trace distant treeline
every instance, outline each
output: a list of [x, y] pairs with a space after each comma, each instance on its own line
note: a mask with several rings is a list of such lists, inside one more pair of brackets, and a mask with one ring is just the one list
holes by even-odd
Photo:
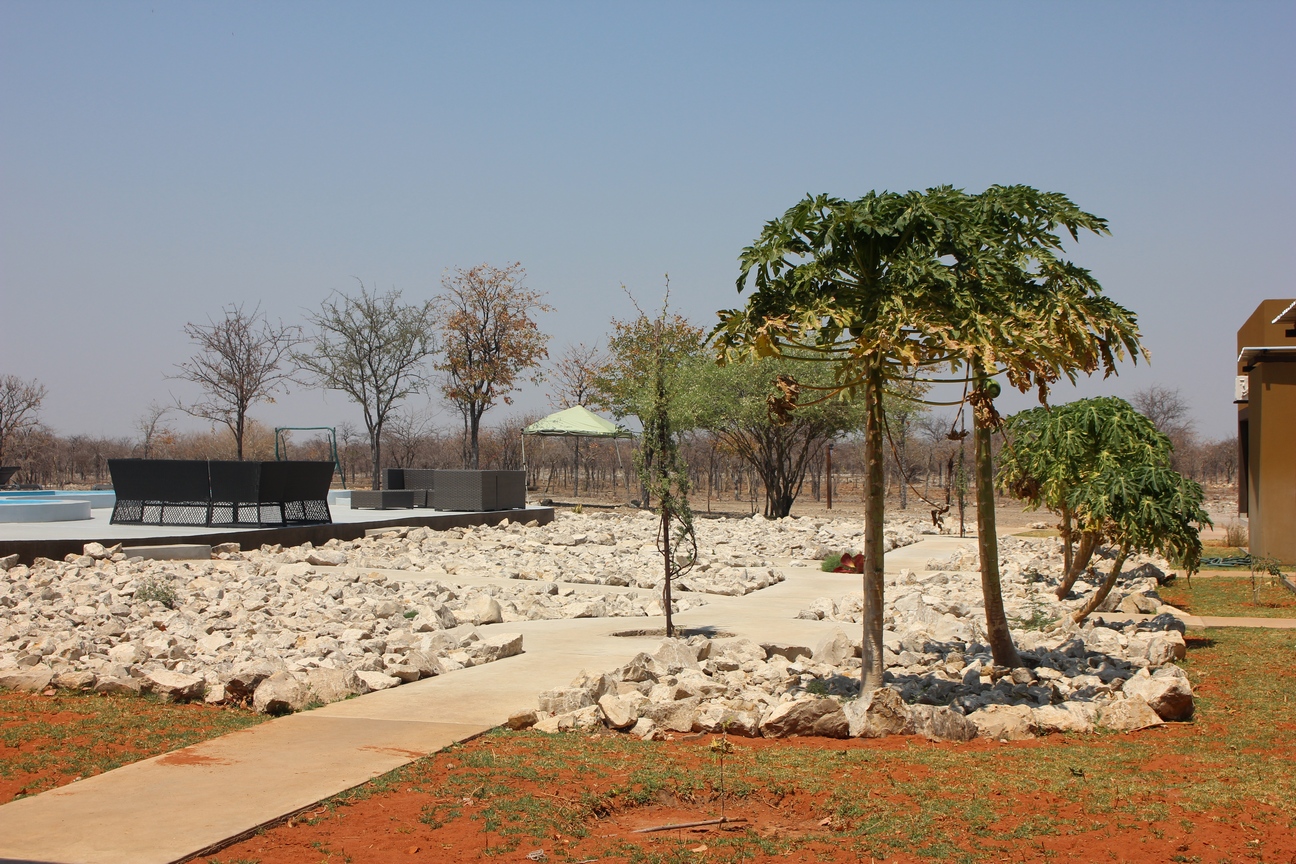
[[[87, 487], [111, 482], [106, 462], [113, 458], [234, 459], [234, 444], [227, 431], [176, 432], [160, 424], [136, 437], [62, 436], [42, 426], [16, 437], [10, 456], [23, 468], [12, 482], [50, 487]], [[634, 475], [634, 442], [580, 439], [578, 462], [575, 439], [529, 437], [525, 445], [529, 485], [536, 496], [610, 499], [624, 502], [641, 498]], [[923, 417], [887, 453], [888, 493], [907, 507], [929, 510], [918, 494], [938, 503], [958, 501], [960, 441], [948, 438], [948, 420]], [[737, 503], [759, 510], [765, 493], [758, 472], [724, 448], [718, 437], [704, 431], [682, 436], [695, 498], [732, 511]], [[461, 468], [463, 456], [463, 430], [418, 428], [408, 421], [390, 424], [383, 439], [384, 468]], [[1237, 438], [1206, 441], [1188, 433], [1171, 434], [1175, 441], [1174, 469], [1202, 483], [1231, 485], [1237, 480]], [[481, 467], [514, 470], [523, 468], [522, 428], [537, 417], [523, 416], [481, 431]], [[840, 501], [862, 500], [863, 447], [856, 438], [837, 440], [832, 451], [833, 495]], [[363, 488], [369, 486], [369, 444], [363, 431], [344, 424], [338, 428], [338, 460], [348, 487]], [[331, 454], [326, 436], [296, 431], [286, 436], [287, 458], [327, 460]], [[253, 421], [245, 443], [246, 459], [274, 459], [273, 431]], [[818, 455], [809, 465], [801, 495], [820, 502], [824, 496], [825, 454]], [[970, 470], [970, 442], [962, 463]], [[573, 481], [579, 463], [579, 486]]]

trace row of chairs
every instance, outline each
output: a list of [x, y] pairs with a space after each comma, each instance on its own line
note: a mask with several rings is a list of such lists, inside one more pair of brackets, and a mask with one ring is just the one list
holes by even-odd
[[333, 462], [311, 461], [235, 461], [213, 460], [110, 459], [108, 463], [116, 498], [111, 523], [120, 524], [207, 526], [278, 526], [332, 522], [327, 499], [334, 470]]

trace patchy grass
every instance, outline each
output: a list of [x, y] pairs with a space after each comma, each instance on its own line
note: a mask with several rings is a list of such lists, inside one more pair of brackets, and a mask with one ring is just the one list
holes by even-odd
[[1171, 585], [1157, 589], [1163, 601], [1194, 615], [1211, 616], [1279, 618], [1296, 618], [1296, 595], [1284, 588], [1275, 577], [1267, 575], [1257, 577], [1260, 584], [1259, 606], [1253, 600], [1251, 580], [1249, 576], [1198, 576], [1193, 577], [1189, 586], [1187, 579], [1179, 578]]
[[843, 741], [813, 738], [778, 741], [731, 739], [734, 750], [725, 757], [724, 813], [743, 822], [647, 834], [633, 833], [638, 828], [718, 818], [722, 804], [717, 757], [708, 747], [713, 736], [679, 736], [679, 740], [651, 743], [618, 734], [495, 733], [419, 761], [324, 804], [302, 821], [268, 830], [221, 853], [222, 858], [315, 864], [325, 848], [361, 861], [412, 860], [525, 860], [526, 853], [543, 848], [549, 860], [662, 864], [686, 861], [863, 861], [1108, 860], [1094, 850], [1119, 850], [1119, 861], [1288, 861], [1296, 852], [1296, 819], [1288, 804], [1296, 794], [1296, 774], [1289, 769], [1296, 742], [1288, 701], [1296, 690], [1296, 631], [1216, 629], [1190, 636], [1185, 668], [1198, 691], [1198, 720], [1128, 735], [1060, 736], [1015, 743], [934, 743], [915, 738]]
[[1049, 528], [1045, 529], [1032, 529], [1016, 532], [1011, 536], [1026, 538], [1041, 538], [1060, 537], [1061, 535], [1059, 530], [1055, 528]]
[[63, 692], [53, 696], [16, 691], [0, 691], [0, 803], [35, 793], [265, 721], [265, 716], [239, 709], [170, 704], [149, 696], [75, 694]]

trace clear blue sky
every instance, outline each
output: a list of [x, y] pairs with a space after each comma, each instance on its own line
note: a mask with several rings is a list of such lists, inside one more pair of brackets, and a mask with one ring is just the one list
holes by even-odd
[[[652, 303], [669, 271], [678, 308], [708, 326], [718, 308], [735, 305], [736, 255], [764, 223], [810, 191], [854, 198], [870, 190], [1022, 183], [1064, 192], [1111, 222], [1113, 237], [1084, 239], [1073, 252], [1114, 298], [1137, 311], [1153, 360], [1079, 392], [1126, 395], [1153, 382], [1183, 389], [1202, 434], [1231, 435], [1235, 330], [1263, 297], [1296, 296], [1289, 256], [1296, 233], [1296, 3], [587, 3], [7, 3], [0, 6], [0, 373], [40, 379], [50, 389], [43, 419], [60, 432], [126, 435], [148, 402], [190, 392], [163, 377], [191, 352], [180, 328], [233, 302], [259, 303], [273, 316], [296, 322], [332, 290], [352, 290], [354, 276], [418, 299], [437, 291], [445, 268], [520, 260], [556, 310], [543, 320], [555, 354], [570, 342], [599, 338], [611, 317], [630, 313], [621, 282]], [[266, 424], [334, 424], [357, 416], [341, 395], [299, 392], [253, 413]], [[544, 409], [543, 386], [521, 394], [518, 409]]]

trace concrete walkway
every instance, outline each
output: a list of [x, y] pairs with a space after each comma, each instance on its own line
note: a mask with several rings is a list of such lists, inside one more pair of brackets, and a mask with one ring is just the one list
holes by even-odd
[[1296, 629], [1296, 619], [1284, 618], [1197, 616], [1185, 614], [1180, 616], [1188, 629], [1201, 629], [1219, 627], [1234, 627], [1280, 629]]
[[[661, 618], [608, 618], [518, 622], [492, 626], [500, 632], [523, 632], [525, 654], [282, 718], [0, 806], [0, 861], [33, 861], [69, 864], [165, 864], [194, 855], [454, 743], [464, 741], [501, 724], [512, 712], [534, 708], [540, 691], [567, 685], [581, 670], [606, 671], [627, 662], [638, 651], [655, 649], [659, 637], [614, 637], [614, 632], [661, 628]], [[762, 641], [787, 641], [811, 646], [841, 623], [792, 618], [793, 613], [820, 596], [837, 596], [860, 588], [859, 576], [788, 567], [786, 581], [742, 597], [707, 596], [708, 604], [675, 616], [681, 626], [713, 628]], [[886, 555], [887, 570], [922, 569], [929, 558], [947, 556], [969, 540], [930, 536]], [[1275, 625], [1275, 619], [1200, 619], [1209, 627], [1216, 621], [1254, 621], [1256, 626], [1296, 626], [1296, 622]], [[602, 586], [571, 585], [578, 590], [608, 590]], [[450, 583], [478, 580], [436, 576]]]

